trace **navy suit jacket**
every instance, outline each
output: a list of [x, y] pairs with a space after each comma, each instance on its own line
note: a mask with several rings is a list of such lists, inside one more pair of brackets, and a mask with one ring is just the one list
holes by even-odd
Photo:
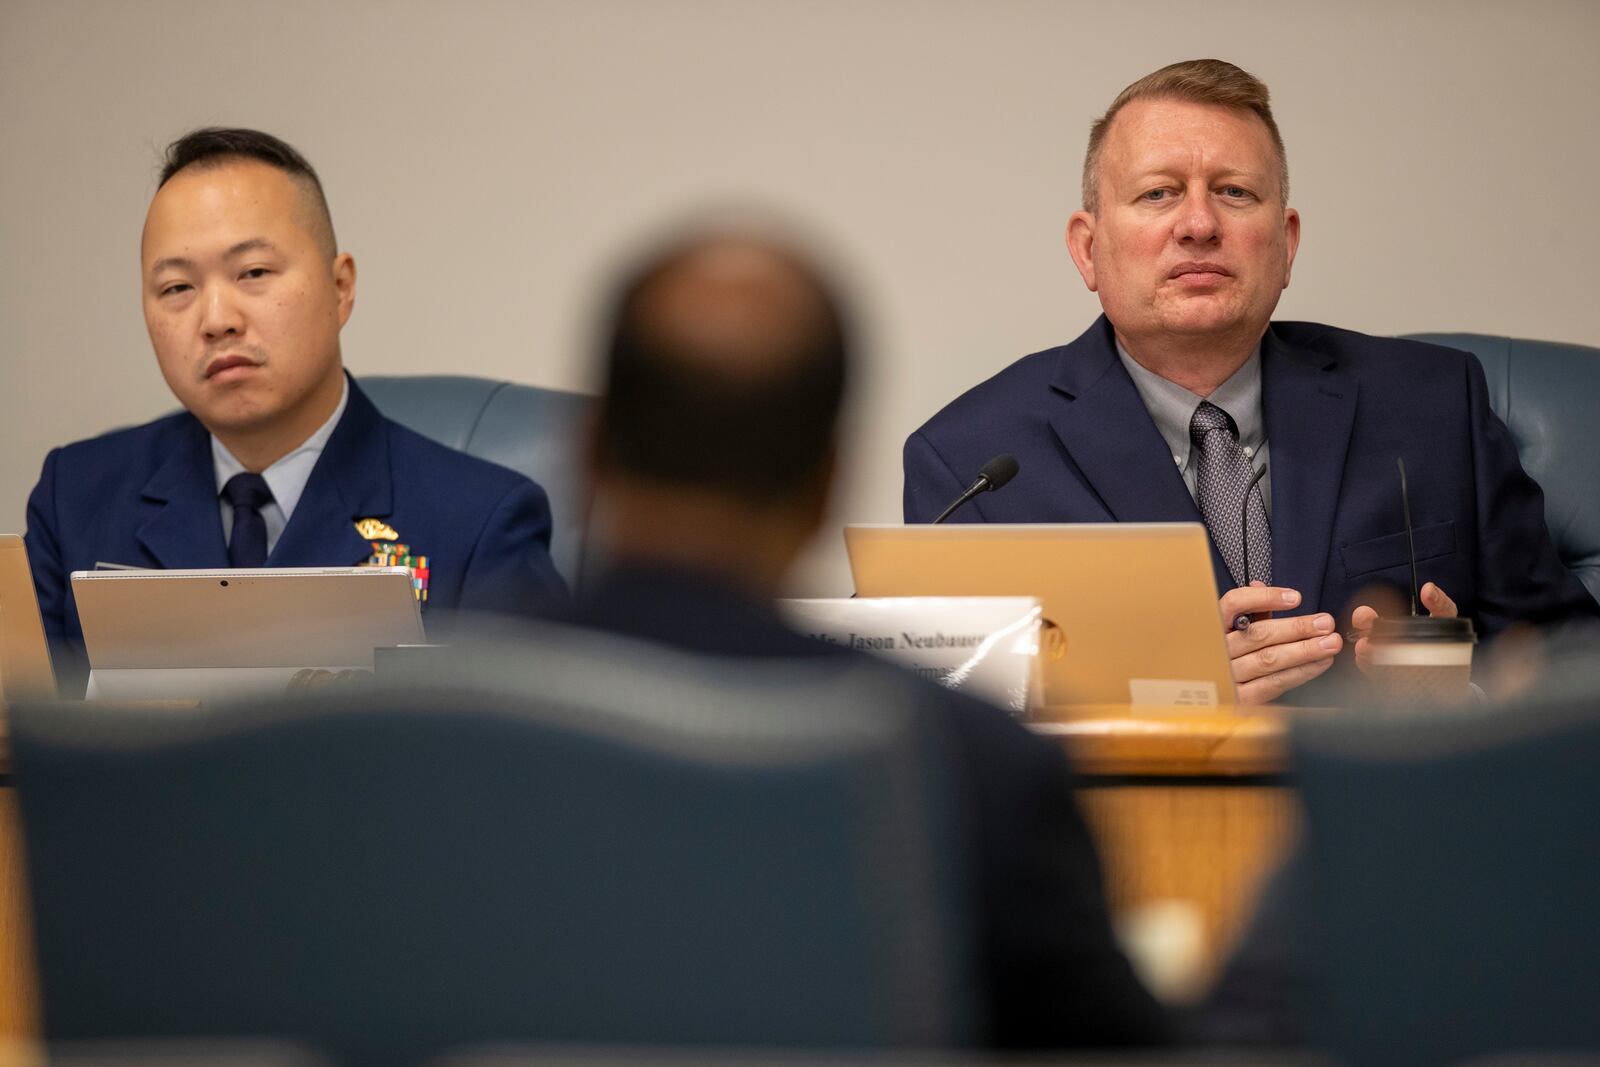
[[[364, 564], [373, 553], [371, 542], [356, 531], [356, 520], [381, 518], [415, 554], [427, 555], [430, 574], [423, 618], [433, 636], [460, 609], [536, 615], [541, 602], [566, 590], [549, 557], [550, 515], [544, 491], [521, 474], [440, 445], [383, 417], [352, 379], [347, 406], [266, 564], [279, 567], [342, 566]], [[80, 686], [84, 670], [82, 629], [70, 586], [70, 573], [104, 562], [151, 568], [228, 568], [208, 431], [191, 413], [180, 413], [51, 451], [28, 504], [26, 545], [44, 623], [65, 692]]]
[[[1482, 367], [1469, 353], [1416, 342], [1373, 337], [1317, 324], [1278, 322], [1268, 328], [1261, 345], [1262, 404], [1271, 462], [1273, 584], [1299, 589], [1304, 599], [1296, 614], [1328, 610], [1338, 617], [1357, 604], [1357, 593], [1373, 583], [1409, 589], [1409, 565], [1395, 459], [1405, 460], [1420, 581], [1435, 581], [1487, 637], [1519, 619], [1542, 624], [1600, 615], [1600, 607], [1558, 557], [1545, 525], [1542, 492], [1522, 469], [1506, 426], [1490, 409]], [[974, 479], [981, 465], [997, 452], [1013, 453], [1021, 471], [1007, 487], [966, 504], [956, 522], [1142, 522], [1203, 521], [1166, 445], [1115, 351], [1112, 328], [1104, 316], [1071, 344], [1027, 356], [952, 402], [907, 439], [904, 453], [906, 521], [929, 522]], [[1219, 589], [1231, 588], [1229, 573], [1213, 545], [1213, 563]]]

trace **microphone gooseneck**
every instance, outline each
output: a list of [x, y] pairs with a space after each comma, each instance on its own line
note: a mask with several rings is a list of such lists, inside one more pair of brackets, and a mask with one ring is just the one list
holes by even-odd
[[974, 482], [934, 520], [933, 524], [943, 523], [954, 511], [981, 493], [997, 490], [1014, 478], [1020, 469], [1017, 459], [1012, 454], [998, 454], [984, 464]]
[[1251, 493], [1267, 472], [1267, 467], [1264, 463], [1252, 476], [1246, 487], [1241, 508], [1241, 527], [1243, 555], [1242, 566], [1242, 577], [1241, 588], [1250, 584], [1249, 556], [1249, 501]]
[[1397, 455], [1396, 459], [1399, 475], [1401, 498], [1407, 541], [1411, 580], [1411, 616], [1419, 615], [1419, 591], [1416, 556], [1414, 542], [1412, 520], [1409, 505], [1407, 481], [1403, 459]]

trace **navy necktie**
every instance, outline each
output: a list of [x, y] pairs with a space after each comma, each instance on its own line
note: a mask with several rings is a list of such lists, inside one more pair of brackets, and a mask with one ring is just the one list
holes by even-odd
[[229, 543], [229, 559], [232, 567], [263, 567], [268, 554], [266, 525], [260, 509], [274, 498], [264, 478], [259, 474], [244, 472], [231, 477], [223, 488], [222, 495], [230, 504], [233, 510], [231, 537]]
[[[1254, 578], [1271, 585], [1272, 542], [1269, 525], [1259, 484], [1250, 488], [1248, 502], [1244, 496], [1252, 475], [1251, 462], [1237, 441], [1228, 415], [1218, 406], [1202, 400], [1191, 418], [1190, 435], [1198, 451], [1196, 469], [1196, 499], [1211, 535], [1237, 585], [1245, 585]], [[1247, 541], [1249, 574], [1245, 574], [1245, 545]]]

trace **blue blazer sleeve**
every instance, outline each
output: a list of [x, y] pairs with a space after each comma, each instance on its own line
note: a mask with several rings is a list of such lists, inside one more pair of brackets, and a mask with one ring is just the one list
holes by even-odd
[[545, 492], [530, 480], [522, 479], [505, 494], [486, 520], [468, 558], [462, 583], [460, 603], [464, 609], [534, 617], [568, 594], [565, 584], [556, 571], [548, 551], [552, 532], [551, 515]]
[[54, 449], [46, 457], [39, 480], [30, 495], [27, 507], [25, 542], [31, 574], [39, 604], [42, 624], [58, 683], [64, 696], [81, 696], [81, 678], [87, 674], [87, 660], [83, 652], [70, 594], [69, 577], [61, 535], [56, 495], [60, 449]]
[[62, 548], [58, 532], [55, 499], [56, 472], [60, 449], [54, 449], [46, 456], [40, 478], [29, 497], [25, 540], [30, 567], [46, 636], [54, 644], [66, 637], [67, 576], [63, 569]]
[[[954, 473], [920, 430], [907, 438], [903, 454], [904, 474], [903, 507], [904, 521], [908, 523], [929, 523], [967, 488]], [[965, 508], [976, 508], [976, 501], [967, 503]]]

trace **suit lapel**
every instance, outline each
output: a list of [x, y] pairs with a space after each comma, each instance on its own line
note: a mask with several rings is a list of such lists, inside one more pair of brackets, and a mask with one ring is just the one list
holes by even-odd
[[1357, 402], [1357, 381], [1337, 371], [1334, 358], [1284, 344], [1270, 328], [1262, 343], [1262, 405], [1270, 449], [1273, 506], [1272, 510], [1273, 584], [1300, 590], [1308, 607], [1320, 602], [1340, 489]]
[[[1050, 424], [1088, 484], [1118, 522], [1200, 521], [1200, 516], [1162, 437], [1116, 353], [1109, 324], [1103, 315], [1089, 331], [1063, 350], [1051, 386], [1063, 401], [1055, 405]], [[1160, 458], [1167, 462], [1153, 465]]]
[[165, 568], [222, 568], [230, 566], [223, 532], [208, 433], [192, 415], [185, 422], [181, 443], [141, 488], [141, 518], [134, 536], [158, 566]]
[[356, 531], [355, 522], [362, 518], [386, 519], [392, 515], [392, 485], [387, 428], [381, 416], [352, 380], [346, 410], [314, 467], [290, 520], [269, 558], [268, 565], [280, 567], [345, 566], [363, 563], [372, 555], [371, 543]]

